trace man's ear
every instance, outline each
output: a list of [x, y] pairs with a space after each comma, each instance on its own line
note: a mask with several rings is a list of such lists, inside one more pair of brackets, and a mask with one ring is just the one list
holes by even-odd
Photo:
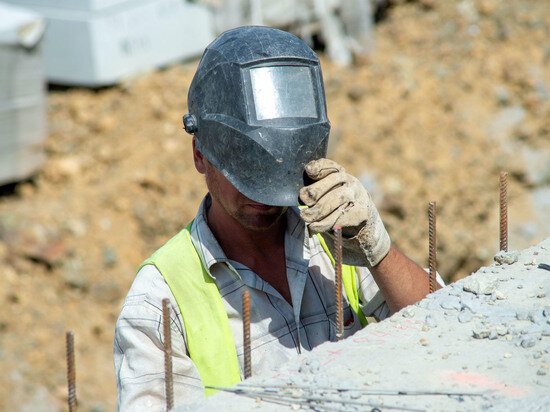
[[206, 173], [207, 160], [203, 155], [196, 147], [195, 137], [194, 136], [192, 140], [193, 154], [193, 158], [196, 169], [199, 173], [204, 174]]

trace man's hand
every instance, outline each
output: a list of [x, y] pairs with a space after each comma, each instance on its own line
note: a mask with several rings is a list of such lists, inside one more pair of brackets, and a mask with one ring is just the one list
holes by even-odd
[[326, 159], [319, 159], [306, 164], [305, 170], [309, 177], [316, 182], [300, 190], [300, 200], [309, 207], [301, 210], [301, 216], [311, 231], [321, 233], [330, 249], [334, 254], [334, 236], [332, 230], [335, 226], [341, 226], [343, 237], [343, 262], [348, 265], [372, 267], [378, 264], [387, 254], [390, 248], [390, 239], [369, 193], [356, 178], [346, 173], [344, 168], [332, 160]]

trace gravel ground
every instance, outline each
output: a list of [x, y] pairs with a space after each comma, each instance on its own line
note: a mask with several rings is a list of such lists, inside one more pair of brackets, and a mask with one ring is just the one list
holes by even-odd
[[235, 387], [243, 394], [223, 393], [213, 396], [202, 404], [183, 407], [176, 410], [293, 410], [302, 408], [320, 410], [367, 410], [377, 407], [382, 410], [397, 408], [401, 410], [476, 410], [507, 411], [518, 410], [541, 411], [550, 409], [550, 297], [550, 271], [538, 268], [539, 263], [550, 263], [550, 237], [538, 245], [525, 250], [497, 254], [493, 264], [430, 295], [420, 302], [404, 309], [387, 320], [369, 326], [342, 342], [324, 344], [290, 362], [266, 376], [256, 376]]

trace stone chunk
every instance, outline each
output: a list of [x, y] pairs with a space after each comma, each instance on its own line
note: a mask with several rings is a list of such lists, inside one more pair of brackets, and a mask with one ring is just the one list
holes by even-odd
[[503, 251], [499, 251], [494, 257], [495, 262], [499, 264], [512, 264], [518, 261], [519, 256], [519, 252], [515, 250], [514, 250], [507, 252]]
[[458, 317], [458, 321], [461, 323], [466, 323], [471, 321], [473, 317], [473, 314], [468, 310], [463, 310], [459, 313]]
[[472, 331], [473, 337], [476, 339], [484, 339], [489, 337], [490, 333], [490, 331], [489, 330], [482, 327], [474, 327], [474, 329]]
[[454, 296], [444, 296], [439, 299], [439, 303], [442, 309], [451, 309], [460, 310], [461, 306], [459, 297]]
[[534, 346], [536, 342], [536, 339], [533, 337], [529, 336], [521, 341], [520, 345], [524, 348], [529, 348]]
[[465, 279], [463, 286], [464, 291], [470, 292], [478, 295], [482, 294], [485, 295], [489, 295], [493, 293], [496, 289], [498, 285], [498, 281], [495, 279], [489, 279], [481, 277], [476, 278], [470, 277]]
[[437, 326], [437, 322], [435, 318], [432, 315], [428, 314], [425, 319], [425, 324], [430, 328], [434, 328]]

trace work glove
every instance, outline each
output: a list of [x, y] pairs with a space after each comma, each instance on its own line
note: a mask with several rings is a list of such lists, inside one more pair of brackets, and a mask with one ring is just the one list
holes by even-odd
[[314, 182], [300, 190], [299, 196], [301, 201], [308, 207], [301, 209], [300, 214], [311, 233], [320, 233], [324, 238], [331, 253], [335, 257], [335, 237], [333, 229], [338, 226], [342, 228], [343, 245], [342, 249], [343, 263], [352, 266], [363, 266], [372, 267], [378, 264], [387, 254], [390, 248], [390, 238], [370, 195], [357, 178], [345, 172], [344, 168], [330, 159], [319, 159], [308, 163], [305, 167], [306, 173]]

